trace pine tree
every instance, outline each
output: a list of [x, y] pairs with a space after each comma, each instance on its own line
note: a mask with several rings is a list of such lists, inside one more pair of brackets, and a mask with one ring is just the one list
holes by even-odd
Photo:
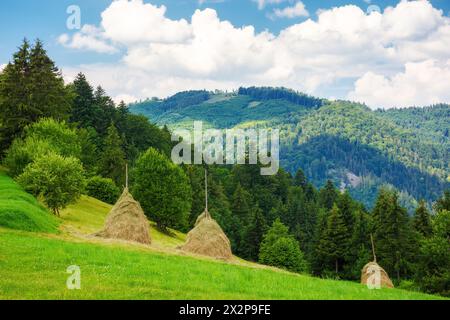
[[373, 217], [373, 227], [374, 239], [377, 249], [377, 257], [379, 262], [388, 273], [396, 276], [398, 281], [403, 276], [410, 275], [412, 263], [418, 248], [412, 234], [412, 227], [408, 217], [406, 209], [402, 207], [398, 204], [398, 197], [396, 193], [384, 188], [380, 190], [372, 215]]
[[321, 189], [319, 195], [320, 204], [328, 210], [331, 210], [338, 197], [338, 193], [332, 181], [328, 180], [324, 188]]
[[79, 73], [73, 82], [71, 86], [73, 92], [75, 96], [73, 102], [71, 116], [70, 121], [77, 123], [79, 127], [84, 128], [92, 127], [96, 128], [99, 113], [100, 113], [99, 107], [95, 103], [94, 94], [94, 90], [88, 82], [84, 74]]
[[0, 151], [3, 152], [8, 148], [15, 137], [19, 136], [25, 126], [31, 122], [31, 114], [33, 113], [28, 102], [30, 82], [30, 56], [30, 46], [28, 41], [25, 39], [17, 52], [13, 56], [13, 61], [8, 64], [0, 75], [0, 102], [0, 131], [1, 147]]
[[426, 204], [424, 200], [419, 201], [419, 205], [416, 210], [415, 213], [413, 220], [413, 225], [415, 230], [421, 234], [422, 236], [427, 237], [431, 236], [432, 232], [431, 217], [429, 212], [427, 208], [426, 209]]
[[35, 44], [31, 49], [30, 54], [30, 105], [32, 109], [39, 110], [31, 121], [35, 122], [42, 117], [51, 117], [60, 120], [64, 120], [68, 118], [71, 105], [68, 92], [66, 88], [60, 71], [52, 60], [48, 56], [41, 41], [37, 40]]
[[99, 170], [102, 176], [110, 178], [115, 182], [117, 186], [123, 186], [125, 181], [124, 182], [125, 155], [121, 147], [122, 143], [120, 137], [114, 124], [111, 124], [108, 129], [107, 137], [105, 138], [103, 150], [99, 165]]
[[446, 190], [445, 190], [444, 194], [434, 205], [434, 209], [437, 213], [438, 212], [445, 210], [450, 211], [450, 189]]
[[253, 261], [257, 261], [259, 253], [260, 247], [261, 242], [265, 233], [267, 229], [267, 224], [261, 209], [257, 206], [254, 206], [252, 210], [250, 222], [245, 231], [242, 243], [241, 254], [242, 257]]
[[331, 210], [328, 218], [327, 227], [323, 237], [319, 242], [318, 253], [322, 255], [327, 263], [326, 269], [330, 270], [334, 270], [337, 276], [342, 269], [349, 245], [349, 241], [348, 236], [349, 232], [345, 224], [344, 218], [337, 205], [334, 205]]
[[38, 39], [32, 48], [26, 39], [25, 39], [19, 49], [13, 56], [13, 60], [5, 68], [0, 76], [0, 153], [4, 152], [11, 144], [16, 137], [20, 136], [26, 126], [35, 122], [41, 118], [46, 117], [53, 117], [59, 119], [64, 119], [67, 115], [70, 106], [69, 97], [59, 70], [55, 67], [54, 63], [47, 55], [41, 43]]
[[299, 186], [303, 188], [306, 186], [307, 182], [306, 176], [305, 176], [304, 172], [300, 169], [297, 170], [294, 180], [294, 185]]
[[250, 195], [247, 191], [243, 189], [239, 182], [235, 191], [232, 196], [231, 201], [231, 209], [234, 216], [244, 223], [247, 224], [250, 217]]

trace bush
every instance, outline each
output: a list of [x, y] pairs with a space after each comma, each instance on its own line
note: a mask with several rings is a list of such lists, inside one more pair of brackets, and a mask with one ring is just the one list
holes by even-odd
[[4, 162], [5, 166], [10, 170], [10, 174], [15, 177], [21, 174], [29, 164], [33, 162], [38, 157], [46, 155], [50, 152], [54, 152], [66, 156], [80, 157], [81, 151], [81, 145], [76, 130], [69, 129], [65, 122], [58, 122], [53, 119], [43, 119], [26, 128], [25, 133], [25, 139], [15, 139], [7, 153]]
[[35, 161], [26, 167], [24, 171], [17, 179], [20, 184], [28, 191], [37, 196], [42, 196], [46, 204], [55, 214], [59, 215], [59, 211], [64, 208], [69, 204], [75, 202], [81, 195], [84, 190], [85, 185], [84, 170], [81, 163], [78, 159], [71, 157], [64, 157], [54, 153], [50, 153], [46, 155], [38, 157]]
[[260, 247], [259, 260], [260, 263], [281, 268], [295, 272], [304, 272], [308, 269], [303, 255], [300, 249], [299, 244], [288, 232], [288, 228], [281, 223], [279, 219], [277, 219], [264, 237]]
[[110, 204], [114, 204], [117, 200], [120, 195], [120, 191], [112, 179], [100, 177], [101, 176], [95, 176], [87, 180], [86, 191], [88, 195], [102, 201]]
[[9, 170], [9, 174], [14, 177], [16, 177], [21, 174], [22, 174], [26, 167], [35, 160], [36, 157], [42, 156], [50, 153], [53, 149], [47, 141], [34, 138], [30, 138], [25, 140], [18, 139], [14, 140], [10, 148], [7, 152], [6, 156], [4, 160], [4, 164]]
[[153, 148], [149, 148], [144, 154], [140, 156], [132, 173], [133, 183], [132, 194], [140, 203], [145, 213], [151, 220], [155, 221], [161, 230], [166, 231], [168, 227], [174, 228], [179, 230], [184, 228], [187, 224], [188, 216], [190, 211], [192, 199], [192, 192], [188, 177], [181, 168], [173, 163], [165, 156]]

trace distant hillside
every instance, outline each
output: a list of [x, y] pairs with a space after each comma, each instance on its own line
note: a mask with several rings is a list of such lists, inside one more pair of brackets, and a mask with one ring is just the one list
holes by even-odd
[[404, 205], [411, 209], [416, 205], [416, 201], [423, 198], [430, 202], [437, 199], [450, 182], [449, 155], [450, 105], [440, 105], [424, 108], [397, 109], [385, 111], [373, 111], [363, 105], [342, 101], [333, 102], [308, 96], [285, 88], [241, 88], [235, 93], [196, 91], [181, 92], [165, 100], [154, 99], [131, 105], [130, 109], [134, 113], [144, 114], [159, 125], [167, 125], [171, 128], [182, 127], [192, 128], [192, 121], [202, 120], [207, 127], [219, 128], [276, 127], [281, 130], [281, 165], [294, 174], [300, 167], [304, 170], [308, 178], [320, 187], [330, 178], [340, 187], [349, 189], [353, 196], [371, 208], [379, 186], [387, 184], [401, 191], [400, 197]]

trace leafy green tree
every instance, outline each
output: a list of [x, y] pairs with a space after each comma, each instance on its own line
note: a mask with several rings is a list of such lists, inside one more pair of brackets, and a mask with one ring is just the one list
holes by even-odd
[[34, 162], [27, 166], [25, 170], [17, 179], [20, 184], [28, 191], [37, 196], [42, 196], [46, 205], [58, 216], [61, 209], [65, 208], [69, 204], [77, 200], [83, 192], [85, 187], [85, 180], [83, 167], [78, 159], [71, 157], [64, 157], [54, 153], [50, 153], [46, 155], [38, 157]]
[[279, 219], [276, 219], [269, 231], [264, 236], [263, 240], [260, 247], [259, 258], [259, 262], [263, 264], [279, 267], [295, 272], [302, 272], [307, 270], [306, 263], [298, 243], [291, 234], [290, 235], [287, 227], [283, 225]]
[[110, 204], [114, 204], [118, 199], [120, 195], [120, 190], [115, 184], [113, 180], [108, 178], [104, 178], [99, 176], [93, 176], [87, 180], [86, 191], [89, 196]]
[[350, 233], [346, 226], [344, 218], [336, 203], [331, 210], [328, 218], [326, 230], [319, 242], [318, 249], [318, 254], [322, 255], [323, 259], [326, 263], [325, 270], [334, 270], [337, 276], [342, 271], [346, 256], [348, 254], [349, 242], [349, 235]]
[[424, 200], [421, 200], [418, 207], [415, 212], [415, 214], [413, 220], [413, 225], [415, 230], [425, 237], [429, 237], [432, 233], [431, 218], [430, 214], [427, 208], [426, 209], [426, 204]]
[[14, 177], [20, 175], [28, 165], [38, 157], [46, 154], [50, 152], [54, 152], [64, 156], [72, 156], [78, 158], [81, 153], [81, 145], [76, 130], [69, 128], [64, 121], [60, 122], [50, 118], [44, 118], [25, 128], [25, 139], [17, 138], [13, 143], [7, 152], [4, 163], [10, 170], [10, 174]]
[[145, 213], [149, 218], [156, 222], [159, 228], [165, 232], [168, 228], [185, 229], [191, 206], [191, 201], [192, 193], [188, 178], [182, 169], [165, 156], [153, 148], [149, 148], [146, 152], [139, 157], [132, 173], [132, 192], [136, 199], [140, 202]]
[[103, 151], [99, 162], [99, 171], [101, 175], [105, 177], [110, 178], [119, 186], [123, 186], [125, 181], [124, 182], [125, 168], [125, 155], [121, 147], [122, 143], [116, 128], [112, 123], [108, 129], [107, 136], [104, 141]]

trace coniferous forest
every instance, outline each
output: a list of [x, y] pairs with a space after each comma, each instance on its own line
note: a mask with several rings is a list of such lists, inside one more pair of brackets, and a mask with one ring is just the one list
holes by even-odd
[[[130, 190], [156, 228], [166, 234], [190, 231], [205, 208], [205, 168], [208, 173], [209, 210], [229, 239], [233, 253], [243, 259], [317, 277], [358, 282], [364, 265], [373, 259], [371, 239], [372, 235], [378, 262], [390, 276], [396, 287], [450, 297], [450, 191], [448, 187], [448, 130], [449, 106], [443, 105], [428, 108], [371, 112], [365, 106], [342, 101], [331, 102], [282, 88], [242, 88], [232, 93], [203, 91], [183, 92], [164, 100], [152, 99], [128, 106], [124, 102], [116, 104], [100, 85], [94, 88], [81, 72], [72, 83], [65, 83], [59, 69], [47, 54], [41, 41], [30, 42], [25, 39], [0, 75], [0, 151], [2, 164], [8, 174], [26, 191], [38, 198], [53, 215], [60, 216], [62, 211], [86, 194], [109, 204], [115, 203], [126, 183], [125, 165], [128, 165]], [[174, 165], [170, 159], [172, 130], [189, 120], [202, 120], [219, 129], [254, 124], [261, 127], [280, 125], [282, 129], [282, 167], [275, 176], [260, 176], [260, 165]], [[0, 227], [11, 226], [11, 215], [0, 208]], [[210, 111], [204, 112], [204, 105], [209, 103]], [[423, 126], [418, 127], [419, 118]]]

